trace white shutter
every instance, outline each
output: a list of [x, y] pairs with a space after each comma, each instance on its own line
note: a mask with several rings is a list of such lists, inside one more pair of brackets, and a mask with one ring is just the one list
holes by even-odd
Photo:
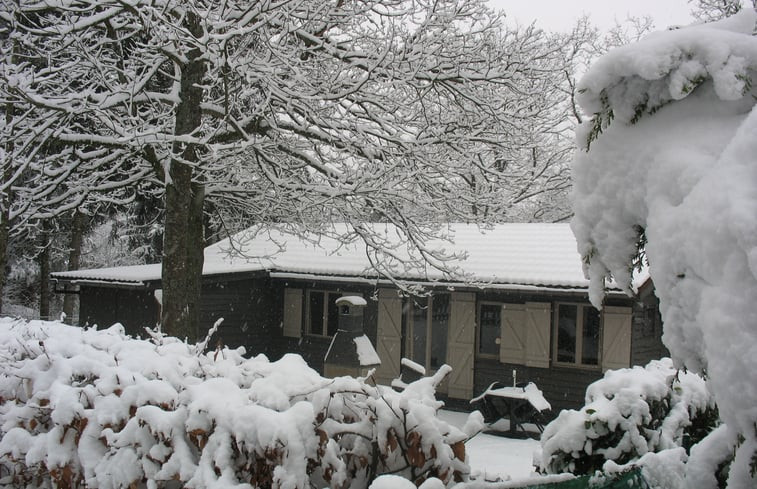
[[632, 309], [627, 307], [603, 307], [603, 316], [602, 353], [602, 370], [626, 368], [630, 366]]
[[475, 318], [475, 293], [451, 293], [450, 318], [448, 329], [447, 363], [453, 368], [449, 378], [448, 395], [453, 398], [464, 399], [470, 399], [473, 393], [474, 381]]
[[390, 385], [392, 380], [398, 378], [400, 374], [401, 350], [402, 300], [394, 289], [378, 289], [378, 298], [377, 339], [376, 348], [381, 364], [377, 369], [375, 375], [378, 384]]
[[526, 363], [526, 332], [525, 305], [521, 304], [503, 304], [501, 312], [501, 329], [500, 352], [499, 358], [502, 363], [507, 363], [523, 365]]
[[301, 337], [302, 321], [302, 289], [285, 288], [284, 295], [283, 334], [284, 336], [297, 338]]
[[533, 367], [549, 368], [549, 355], [551, 315], [551, 303], [545, 303], [527, 302], [525, 307], [526, 325], [526, 358], [525, 365]]

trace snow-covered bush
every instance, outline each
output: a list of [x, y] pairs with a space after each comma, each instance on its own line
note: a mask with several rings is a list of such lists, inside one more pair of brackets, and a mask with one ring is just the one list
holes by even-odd
[[126, 337], [120, 324], [103, 331], [81, 329], [53, 322], [4, 319], [0, 319], [0, 482], [18, 487], [96, 487], [100, 489], [135, 487], [231, 488], [235, 486], [285, 488], [363, 488], [383, 472], [400, 475], [418, 484], [434, 476], [448, 485], [467, 478], [464, 443], [466, 434], [435, 417], [442, 403], [434, 398], [435, 388], [448, 371], [413, 382], [401, 393], [370, 386], [362, 378], [322, 378], [297, 355], [287, 355], [273, 363], [263, 356], [244, 358], [242, 349], [202, 353], [198, 347], [155, 334], [150, 342]]
[[585, 407], [580, 410], [565, 410], [546, 427], [541, 439], [540, 471], [547, 473], [560, 473], [589, 474], [602, 469], [608, 460], [620, 465], [638, 460], [647, 453], [658, 452], [698, 442], [716, 427], [718, 420], [717, 410], [712, 397], [707, 390], [704, 379], [693, 373], [676, 371], [670, 359], [649, 362], [648, 366], [608, 371], [603, 378], [587, 387]]

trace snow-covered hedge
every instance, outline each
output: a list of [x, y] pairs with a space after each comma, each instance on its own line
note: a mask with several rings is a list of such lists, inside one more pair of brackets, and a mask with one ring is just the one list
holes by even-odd
[[605, 377], [587, 387], [586, 405], [583, 409], [562, 411], [558, 417], [546, 427], [541, 439], [540, 471], [547, 473], [559, 473], [590, 474], [603, 469], [608, 460], [620, 465], [639, 460], [644, 454], [671, 449], [698, 442], [714, 429], [719, 420], [713, 397], [708, 393], [704, 379], [695, 374], [677, 371], [669, 358], [651, 362], [645, 367], [606, 371]]
[[378, 474], [393, 473], [418, 483], [434, 476], [448, 485], [467, 478], [463, 432], [438, 419], [435, 414], [442, 404], [434, 398], [435, 388], [447, 372], [412, 383], [401, 393], [380, 389], [355, 378], [325, 379], [307, 366], [300, 356], [288, 355], [273, 363], [263, 356], [244, 358], [242, 349], [202, 353], [199, 347], [155, 334], [152, 341], [129, 339], [119, 324], [103, 331], [81, 329], [54, 322], [1, 319], [0, 331], [0, 483], [23, 487], [96, 487], [100, 489], [135, 487], [188, 487], [195, 488], [270, 487], [276, 488], [367, 487]]

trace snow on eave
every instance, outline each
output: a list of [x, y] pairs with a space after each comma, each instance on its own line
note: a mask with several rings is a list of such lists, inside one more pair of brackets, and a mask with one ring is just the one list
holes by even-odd
[[[403, 285], [454, 290], [491, 290], [547, 293], [580, 294], [584, 295], [588, 294], [588, 286], [570, 286], [506, 283], [481, 283], [477, 284], [465, 282], [406, 280], [402, 280]], [[337, 275], [322, 275], [288, 272], [278, 272], [274, 271], [269, 273], [269, 277], [282, 279], [325, 282], [346, 283], [377, 286], [390, 286], [395, 283], [390, 280], [355, 276]], [[617, 287], [612, 287], [607, 290], [607, 296], [628, 298], [627, 294]]]
[[56, 272], [51, 274], [51, 279], [57, 282], [63, 282], [75, 285], [102, 285], [136, 287], [144, 287], [149, 282], [159, 281], [161, 277], [161, 264], [153, 264], [151, 265], [140, 265], [94, 269], [89, 269], [61, 272]]
[[101, 286], [106, 287], [129, 288], [143, 288], [147, 286], [147, 283], [142, 281], [124, 281], [104, 279], [99, 280], [95, 279], [89, 279], [85, 278], [81, 279], [57, 278], [54, 277], [50, 279], [56, 282], [64, 282], [72, 285]]

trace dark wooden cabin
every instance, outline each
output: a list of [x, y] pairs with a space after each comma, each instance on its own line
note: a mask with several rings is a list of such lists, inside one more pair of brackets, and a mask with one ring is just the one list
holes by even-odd
[[[318, 243], [283, 231], [268, 230], [237, 241], [245, 256], [231, 253], [228, 239], [206, 248], [201, 310], [203, 324], [210, 328], [219, 317], [224, 320], [217, 336], [227, 346], [244, 346], [249, 354], [264, 354], [274, 360], [287, 353], [299, 353], [317, 371], [324, 372], [324, 358], [338, 325], [335, 300], [342, 295], [359, 295], [367, 300], [362, 326], [382, 361], [375, 378], [385, 384], [400, 375], [400, 358], [407, 357], [431, 371], [446, 363], [454, 368], [442, 391], [450, 400], [463, 403], [495, 382], [530, 381], [537, 383], [554, 410], [581, 407], [587, 385], [601, 377], [605, 370], [640, 365], [668, 354], [661, 341], [662, 327], [651, 281], [642, 274], [635, 280], [636, 294], [632, 298], [610, 285], [603, 309], [599, 312], [588, 303], [588, 289], [573, 236], [567, 224], [502, 224], [484, 232], [471, 225], [449, 225], [454, 244], [444, 243], [445, 250], [465, 252], [468, 258], [457, 263], [466, 281], [428, 269], [403, 268], [396, 276], [406, 284], [423, 287], [430, 296], [410, 296], [372, 270], [361, 242], [344, 244], [322, 236]], [[53, 273], [60, 290], [78, 290], [80, 301], [79, 323], [83, 325], [122, 323], [130, 335], [141, 335], [143, 326], [155, 326], [160, 316], [160, 264]]]

